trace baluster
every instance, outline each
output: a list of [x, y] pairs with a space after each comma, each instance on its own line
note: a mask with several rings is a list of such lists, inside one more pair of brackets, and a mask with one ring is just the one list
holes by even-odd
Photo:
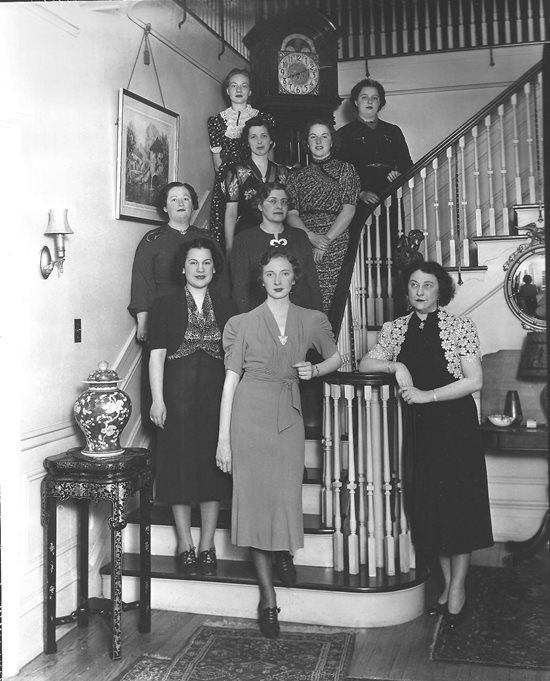
[[341, 328], [337, 344], [342, 360], [342, 370], [347, 371], [351, 370], [350, 367], [350, 355], [349, 332], [349, 300], [345, 305]]
[[488, 37], [487, 22], [488, 24], [487, 14], [485, 10], [485, 3], [481, 3], [481, 12], [480, 14], [482, 35], [481, 38], [481, 45], [488, 45]]
[[459, 4], [459, 17], [458, 21], [459, 35], [459, 47], [463, 48], [466, 43], [465, 38], [465, 34], [466, 28], [464, 24], [464, 17], [462, 3], [461, 1]]
[[367, 299], [367, 317], [369, 325], [375, 325], [375, 308], [374, 285], [373, 273], [374, 269], [374, 262], [372, 254], [372, 241], [373, 221], [372, 216], [370, 216], [366, 227], [367, 249], [366, 263], [367, 263], [368, 294]]
[[382, 292], [382, 280], [381, 276], [382, 272], [381, 245], [381, 226], [380, 224], [381, 208], [379, 204], [374, 211], [374, 217], [376, 244], [375, 258], [376, 268], [376, 287], [375, 314], [376, 324], [381, 325], [384, 320], [384, 310]]
[[403, 219], [402, 215], [403, 203], [403, 190], [401, 186], [397, 190], [396, 194], [397, 212], [397, 236], [398, 242], [403, 234]]
[[411, 230], [415, 229], [414, 203], [414, 195], [413, 197], [415, 183], [414, 180], [414, 176], [408, 180], [409, 194], [409, 208], [410, 212], [409, 217], [409, 229]]
[[516, 198], [515, 203], [521, 205], [522, 201], [521, 171], [519, 157], [519, 139], [517, 115], [517, 94], [515, 93], [511, 95], [513, 128], [514, 162], [515, 162], [515, 188]]
[[323, 440], [322, 444], [323, 448], [323, 477], [322, 500], [322, 523], [325, 528], [329, 528], [333, 527], [333, 510], [332, 479], [332, 450], [333, 446], [331, 412], [330, 398], [331, 394], [331, 387], [326, 381], [323, 385]]
[[504, 126], [504, 105], [498, 106], [499, 126], [500, 152], [500, 168], [502, 197], [502, 216], [503, 234], [509, 234], [508, 202], [507, 197], [507, 174], [505, 149]]
[[377, 561], [376, 560], [376, 535], [374, 494], [375, 490], [374, 479], [373, 446], [372, 405], [372, 386], [365, 386], [364, 390], [366, 421], [366, 436], [365, 440], [366, 448], [366, 482], [365, 489], [367, 504], [367, 539], [368, 573], [370, 577], [376, 576]]
[[516, 23], [517, 37], [516, 42], [519, 43], [524, 42], [523, 34], [522, 29], [522, 10], [520, 0], [516, 0], [516, 14], [515, 12], [516, 19]]
[[359, 554], [359, 538], [357, 532], [356, 503], [356, 491], [355, 448], [353, 409], [354, 387], [351, 385], [344, 385], [344, 395], [347, 404], [348, 428], [348, 483], [346, 486], [349, 492], [349, 501], [348, 505], [349, 511], [348, 561], [349, 569], [349, 574], [358, 574], [360, 565]]
[[425, 167], [420, 170], [420, 175], [422, 183], [422, 214], [424, 241], [424, 254], [425, 260], [429, 260], [428, 238], [429, 234], [428, 233], [427, 207], [426, 194], [426, 169]]
[[386, 32], [385, 19], [384, 8], [381, 2], [379, 6], [380, 16], [380, 26], [379, 30], [381, 55], [384, 56], [388, 54], [387, 39]]
[[536, 182], [538, 190], [537, 202], [544, 203], [544, 191], [543, 187], [544, 177], [544, 168], [543, 163], [544, 157], [543, 98], [543, 75], [540, 71], [534, 84], [535, 106], [534, 110], [536, 130], [535, 137], [535, 141], [538, 145], [535, 150], [537, 155], [536, 174], [537, 172]]
[[454, 235], [455, 233], [454, 222], [455, 218], [454, 209], [454, 187], [452, 167], [452, 148], [447, 148], [446, 152], [448, 173], [448, 195], [449, 217], [449, 266], [454, 267], [456, 266], [456, 244]]
[[[361, 302], [360, 261], [360, 248], [358, 248], [351, 280], [350, 289], [350, 302], [352, 310], [352, 324], [354, 345], [356, 356], [362, 357], [361, 332]], [[356, 369], [353, 366], [352, 370]]]
[[369, 7], [370, 15], [369, 25], [370, 29], [370, 37], [369, 41], [370, 51], [370, 56], [376, 56], [376, 23], [374, 17], [373, 3], [371, 2]]
[[434, 172], [434, 200], [433, 204], [434, 210], [435, 240], [435, 258], [438, 263], [442, 263], [442, 256], [441, 239], [439, 217], [439, 198], [438, 175], [438, 159], [437, 157], [432, 161], [432, 165]]
[[331, 385], [331, 394], [333, 410], [333, 450], [334, 454], [333, 463], [333, 479], [332, 483], [333, 495], [334, 526], [333, 543], [333, 556], [334, 570], [341, 573], [344, 569], [344, 540], [342, 530], [341, 503], [341, 457], [340, 422], [340, 412], [339, 403], [341, 392], [340, 385]]
[[496, 236], [495, 210], [494, 205], [493, 174], [492, 152], [491, 143], [491, 137], [490, 133], [491, 129], [491, 116], [489, 115], [485, 117], [485, 123], [487, 143], [487, 170], [488, 180], [489, 202], [489, 236]]
[[375, 389], [372, 394], [371, 425], [371, 440], [374, 488], [374, 526], [376, 553], [376, 567], [380, 568], [384, 568], [384, 512], [382, 462], [382, 438], [381, 409], [379, 395], [379, 389]]
[[410, 570], [410, 555], [409, 551], [410, 543], [410, 538], [408, 534], [408, 523], [405, 511], [403, 492], [403, 444], [404, 440], [403, 433], [403, 412], [402, 401], [397, 394], [397, 390], [395, 390], [397, 417], [397, 470], [396, 491], [399, 522], [399, 554], [400, 572], [405, 573]]
[[359, 55], [356, 55], [355, 58], [359, 57], [364, 59], [366, 54], [365, 47], [365, 35], [364, 30], [366, 23], [363, 10], [364, 6], [363, 3], [359, 3], [358, 9], [359, 13], [359, 19], [358, 17], [359, 25], [359, 32], [358, 36], [359, 44]]
[[505, 44], [509, 44], [512, 42], [511, 37], [510, 17], [508, 1], [504, 3], [504, 26], [505, 40]]
[[527, 0], [527, 27], [528, 37], [527, 42], [534, 42], [534, 28], [533, 15], [532, 0]]
[[465, 138], [461, 137], [459, 140], [459, 144], [461, 164], [461, 175], [462, 197], [461, 206], [462, 204], [462, 217], [463, 239], [463, 261], [466, 267], [470, 265], [470, 256], [468, 232], [467, 199], [466, 171], [465, 164]]
[[476, 236], [482, 236], [482, 214], [481, 209], [480, 186], [480, 176], [478, 150], [478, 127], [474, 126], [472, 129], [472, 135], [474, 147], [474, 168], [475, 190], [475, 205], [476, 207], [475, 212]]
[[391, 31], [391, 54], [395, 55], [397, 52], [397, 20], [396, 9], [395, 4], [396, 0], [392, 0], [391, 5], [392, 12]]
[[413, 0], [413, 16], [414, 24], [413, 28], [414, 48], [414, 52], [417, 53], [420, 51], [419, 21], [418, 18], [418, 0]]
[[384, 515], [384, 549], [386, 574], [391, 576], [395, 574], [395, 546], [393, 534], [391, 499], [392, 486], [389, 444], [389, 428], [388, 411], [389, 389], [389, 385], [381, 385], [380, 392], [382, 409], [383, 473]]
[[436, 50], [443, 50], [443, 40], [440, 5], [439, 1], [436, 5]]
[[359, 560], [360, 564], [367, 564], [367, 522], [365, 500], [366, 489], [365, 466], [365, 443], [363, 393], [359, 386], [356, 393], [357, 400], [357, 464], [358, 496], [358, 525], [359, 547]]
[[537, 199], [536, 196], [535, 179], [534, 164], [533, 143], [531, 113], [531, 83], [525, 83], [524, 87], [524, 91], [526, 107], [526, 127], [527, 135], [526, 139], [527, 143], [528, 153], [529, 174], [528, 178], [529, 198], [529, 203], [536, 203]]
[[448, 45], [450, 49], [455, 49], [453, 42], [452, 19], [452, 4], [453, 0], [448, 0], [447, 5], [447, 35]]
[[360, 312], [361, 330], [361, 351], [357, 356], [363, 356], [367, 350], [367, 329], [368, 325], [367, 308], [366, 271], [365, 273], [365, 248], [364, 248], [366, 232], [364, 230], [359, 242], [359, 252], [361, 288]]
[[387, 246], [386, 261], [386, 275], [387, 279], [386, 292], [386, 309], [387, 315], [384, 319], [393, 319], [394, 302], [393, 295], [392, 272], [392, 259], [391, 236], [390, 211], [390, 204], [391, 200], [389, 196], [384, 203], [385, 208], [386, 230], [386, 242]]

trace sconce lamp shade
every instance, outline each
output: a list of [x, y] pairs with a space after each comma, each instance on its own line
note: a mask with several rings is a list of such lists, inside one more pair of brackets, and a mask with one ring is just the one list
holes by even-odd
[[61, 234], [72, 234], [74, 233], [69, 224], [67, 216], [68, 210], [65, 208], [49, 209], [49, 216], [48, 225], [44, 234], [48, 235]]
[[537, 382], [545, 381], [547, 377], [547, 341], [545, 332], [529, 332], [524, 340], [520, 358], [517, 376], [518, 380]]

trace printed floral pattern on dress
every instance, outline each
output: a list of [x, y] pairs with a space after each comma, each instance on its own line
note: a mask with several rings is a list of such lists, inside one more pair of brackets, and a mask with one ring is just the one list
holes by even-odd
[[[480, 357], [480, 346], [478, 334], [474, 323], [470, 318], [457, 316], [439, 308], [438, 313], [438, 321], [439, 333], [447, 364], [447, 371], [458, 380], [464, 377], [461, 365], [461, 359], [474, 359]], [[377, 344], [366, 354], [368, 358], [395, 361], [400, 352], [412, 313], [390, 322], [384, 323], [380, 332]]]
[[167, 360], [173, 360], [188, 356], [198, 351], [202, 350], [215, 359], [221, 359], [223, 356], [221, 342], [222, 335], [216, 321], [209, 292], [207, 290], [201, 313], [198, 308], [193, 297], [186, 286], [186, 296], [188, 311], [188, 323], [184, 339], [176, 352], [168, 356]]

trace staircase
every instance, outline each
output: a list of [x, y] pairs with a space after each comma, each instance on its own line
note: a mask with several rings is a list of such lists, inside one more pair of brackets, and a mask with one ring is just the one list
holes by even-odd
[[[281, 621], [349, 627], [389, 626], [410, 621], [423, 613], [425, 569], [416, 565], [402, 502], [402, 434], [400, 401], [382, 375], [360, 376], [353, 371], [383, 322], [393, 317], [392, 254], [380, 246], [389, 242], [394, 213], [399, 238], [415, 228], [423, 234], [422, 253], [427, 258], [440, 260], [464, 285], [459, 309], [451, 306], [454, 312], [469, 314], [503, 293], [503, 263], [521, 242], [523, 226], [533, 219], [544, 225], [543, 134], [541, 63], [536, 65], [500, 96], [441, 143], [390, 186], [375, 209], [360, 206], [351, 229], [351, 246], [341, 273], [331, 317], [345, 363], [341, 371], [325, 380], [322, 447], [318, 440], [306, 441], [307, 480], [303, 485], [305, 547], [296, 554], [297, 586], [289, 589], [276, 584]], [[177, 572], [175, 557], [175, 533], [169, 509], [155, 507], [152, 516], [152, 608], [255, 619], [259, 593], [248, 552], [230, 544], [228, 509], [222, 511], [215, 541], [220, 565], [216, 577], [185, 577]], [[128, 602], [137, 599], [139, 584], [138, 517], [134, 514], [124, 532], [123, 599]], [[109, 565], [101, 568], [103, 592], [110, 593]]]
[[[412, 620], [424, 612], [424, 573], [413, 570], [405, 575], [388, 576], [383, 568], [377, 569], [374, 576], [368, 574], [366, 566], [354, 575], [334, 570], [333, 546], [334, 530], [325, 528], [322, 519], [322, 452], [318, 442], [309, 439], [306, 443], [307, 480], [303, 485], [303, 502], [305, 535], [304, 548], [298, 551], [294, 558], [297, 569], [297, 585], [293, 588], [285, 588], [275, 581], [281, 621], [343, 627], [374, 627], [395, 625]], [[218, 560], [218, 575], [185, 577], [178, 571], [175, 558], [176, 536], [170, 508], [155, 506], [152, 511], [151, 532], [152, 608], [231, 617], [255, 618], [259, 595], [255, 574], [247, 550], [232, 545], [230, 539], [230, 511], [226, 508], [221, 511], [215, 538]], [[128, 602], [139, 600], [139, 516], [136, 510], [129, 515], [129, 522], [123, 533], [123, 601]], [[103, 593], [110, 594], [110, 564], [101, 568]], [[198, 515], [193, 517], [193, 538], [198, 546]]]

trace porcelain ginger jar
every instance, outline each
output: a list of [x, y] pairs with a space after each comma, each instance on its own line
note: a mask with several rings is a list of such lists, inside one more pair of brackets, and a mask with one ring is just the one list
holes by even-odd
[[98, 364], [98, 369], [92, 371], [84, 382], [88, 384], [88, 388], [79, 396], [74, 405], [74, 414], [77, 423], [84, 434], [86, 441], [86, 448], [82, 449], [82, 454], [94, 458], [103, 458], [121, 455], [125, 452], [120, 445], [120, 436], [130, 417], [132, 408], [129, 396], [118, 387], [120, 380], [115, 371], [110, 369], [107, 362], [103, 361]]

